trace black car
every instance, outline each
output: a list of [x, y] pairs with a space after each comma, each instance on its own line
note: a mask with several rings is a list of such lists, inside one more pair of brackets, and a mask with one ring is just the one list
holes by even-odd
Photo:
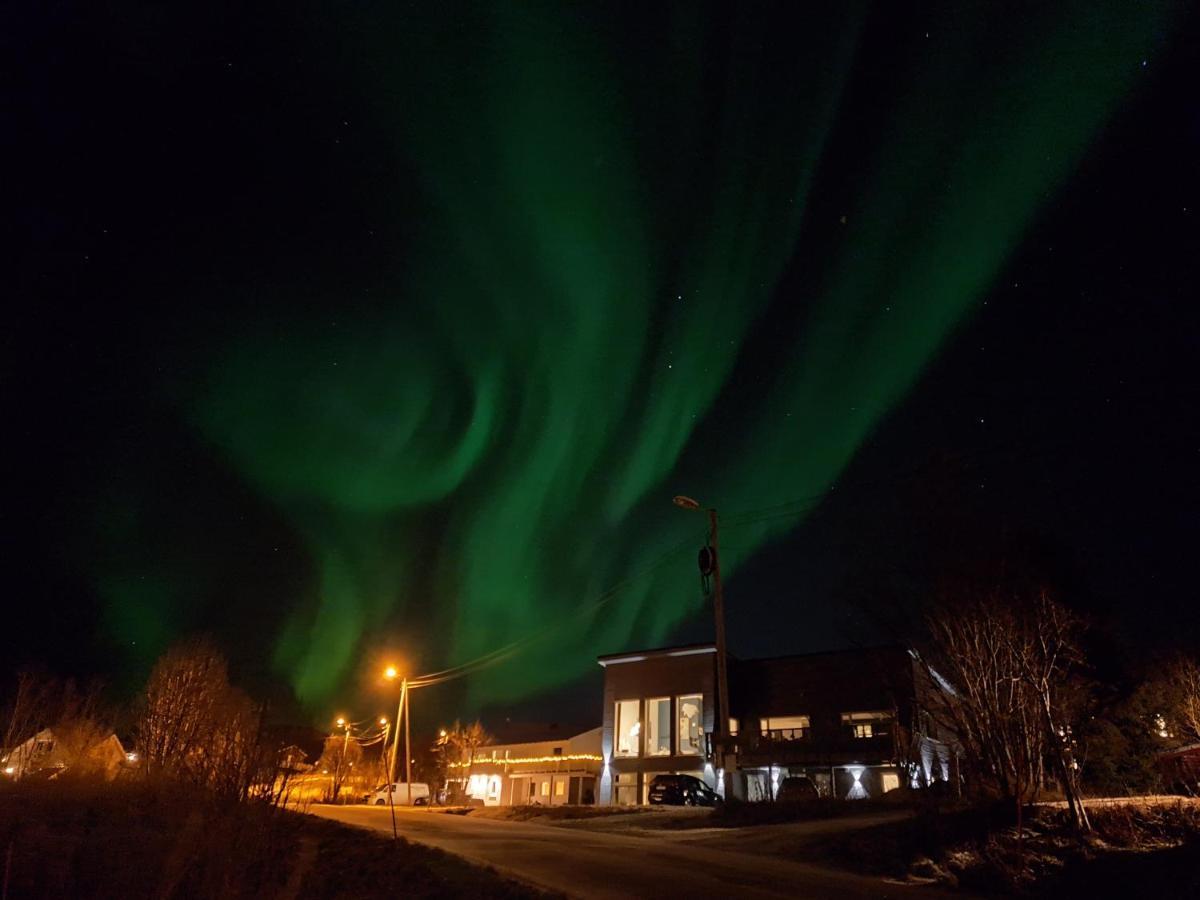
[[649, 804], [654, 805], [714, 806], [721, 802], [721, 798], [702, 781], [694, 776], [684, 775], [659, 775], [654, 777], [649, 786]]

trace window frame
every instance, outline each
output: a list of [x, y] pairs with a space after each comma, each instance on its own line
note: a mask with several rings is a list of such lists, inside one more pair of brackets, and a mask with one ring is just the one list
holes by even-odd
[[[673, 726], [675, 705], [674, 700], [670, 695], [665, 696], [651, 697], [644, 698], [642, 702], [643, 716], [645, 723], [644, 736], [642, 743], [643, 755], [647, 757], [658, 757], [671, 756], [674, 744], [673, 733]], [[650, 741], [651, 705], [664, 702], [668, 705], [667, 728], [665, 750], [659, 751], [650, 751]], [[661, 736], [659, 738], [661, 744]]]
[[891, 725], [894, 721], [894, 716], [892, 712], [884, 710], [866, 710], [841, 713], [840, 720], [842, 727], [848, 729], [851, 740], [870, 740], [887, 736], [890, 732], [890, 726], [884, 730], [880, 729]]
[[[702, 692], [675, 695], [675, 746], [676, 754], [680, 756], [702, 756], [704, 752], [704, 696]], [[683, 701], [697, 700], [699, 737], [695, 749], [685, 750], [683, 745], [684, 731], [682, 727], [682, 709]]]
[[[615, 699], [614, 704], [613, 758], [642, 758], [643, 731], [641, 724], [643, 714], [641, 698]], [[633, 749], [628, 752], [621, 752], [620, 747], [622, 728], [621, 709], [624, 704], [633, 704], [636, 711], [636, 721], [637, 730], [633, 733], [634, 743]]]

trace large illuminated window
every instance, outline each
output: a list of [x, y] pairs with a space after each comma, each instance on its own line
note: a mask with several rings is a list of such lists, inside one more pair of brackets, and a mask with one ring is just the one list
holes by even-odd
[[685, 695], [677, 698], [678, 710], [678, 753], [684, 755], [700, 755], [703, 751], [703, 708], [701, 695]]
[[639, 712], [640, 700], [621, 700], [616, 703], [615, 720], [615, 756], [640, 756], [640, 725]]
[[811, 721], [807, 715], [794, 715], [792, 716], [773, 716], [760, 719], [760, 729], [762, 734], [776, 740], [800, 740], [807, 736]]
[[647, 699], [646, 704], [646, 744], [645, 751], [648, 756], [670, 755], [671, 749], [671, 697]]
[[843, 726], [847, 727], [852, 737], [858, 739], [869, 739], [888, 734], [891, 718], [891, 714], [885, 711], [871, 711], [863, 712], [842, 713], [841, 718]]

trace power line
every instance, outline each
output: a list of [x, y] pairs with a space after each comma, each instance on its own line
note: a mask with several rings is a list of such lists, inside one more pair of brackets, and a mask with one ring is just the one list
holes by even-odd
[[644, 568], [602, 592], [596, 600], [571, 614], [567, 620], [551, 623], [534, 633], [458, 666], [410, 679], [408, 683], [410, 688], [427, 687], [464, 677], [484, 670], [505, 661], [534, 643], [571, 624], [577, 619], [593, 614], [609, 603], [631, 585], [661, 568], [695, 539], [689, 537], [672, 546]]
[[[458, 666], [410, 679], [408, 683], [410, 688], [433, 686], [483, 671], [507, 660], [530, 645], [571, 624], [574, 620], [596, 612], [614, 599], [621, 592], [637, 581], [657, 571], [694, 539], [688, 537], [667, 550], [646, 567], [606, 590], [591, 604], [575, 611], [567, 620], [553, 623], [534, 633]], [[746, 510], [721, 517], [722, 525], [734, 528], [747, 525], [778, 521], [807, 515], [817, 508], [834, 491], [832, 484], [829, 490], [755, 509]], [[912, 480], [928, 472], [928, 466], [921, 466], [901, 475], [857, 483], [857, 487], [879, 487], [883, 485]], [[994, 448], [989, 455], [1001, 453], [1003, 448]]]

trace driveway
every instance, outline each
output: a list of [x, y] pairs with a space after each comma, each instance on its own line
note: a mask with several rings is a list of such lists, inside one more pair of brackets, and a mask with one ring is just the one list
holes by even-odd
[[[534, 885], [580, 898], [681, 897], [689, 898], [890, 898], [963, 897], [924, 886], [906, 885], [752, 853], [714, 847], [699, 833], [695, 842], [676, 835], [615, 833], [524, 822], [483, 819], [397, 807], [397, 829], [407, 839], [427, 844], [490, 866]], [[312, 814], [391, 835], [392, 825], [389, 809], [366, 806], [313, 806]]]

